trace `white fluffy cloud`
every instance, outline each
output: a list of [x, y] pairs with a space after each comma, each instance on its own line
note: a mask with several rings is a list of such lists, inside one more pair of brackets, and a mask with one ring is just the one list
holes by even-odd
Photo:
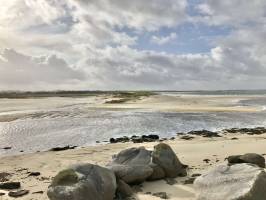
[[86, 78], [82, 72], [74, 69], [69, 66], [64, 60], [54, 55], [46, 56], [33, 57], [21, 54], [11, 49], [6, 49], [0, 53], [0, 90], [10, 90], [14, 89], [29, 90], [46, 90], [53, 89], [56, 84], [58, 88], [68, 86], [68, 87], [72, 84], [78, 83]]
[[165, 36], [159, 37], [154, 35], [153, 37], [152, 35], [151, 42], [156, 44], [159, 45], [163, 45], [168, 43], [172, 41], [177, 38], [177, 34], [173, 32], [171, 33], [167, 36]]
[[[0, 53], [0, 90], [13, 89], [39, 90], [44, 89], [178, 89], [212, 89], [263, 88], [266, 80], [266, 17], [265, 13], [266, 4], [264, 0], [245, 1], [239, 0], [226, 0], [222, 1], [210, 0], [204, 0], [194, 7], [200, 14], [191, 16], [187, 13], [189, 4], [186, 0], [156, 0], [146, 1], [138, 0], [134, 1], [126, 0], [11, 0], [1, 2], [0, 11], [0, 49], [11, 48]], [[166, 53], [163, 47], [172, 42], [179, 39], [176, 32], [178, 26], [185, 23], [193, 23], [199, 26], [203, 23], [208, 26], [225, 27], [231, 28], [230, 34], [216, 39], [212, 44], [213, 46], [209, 53], [183, 54]], [[144, 45], [140, 48], [135, 48], [140, 42], [139, 38], [149, 35], [148, 41], [161, 46], [162, 50], [146, 50]], [[170, 30], [170, 34], [165, 36], [160, 34], [164, 28]]]

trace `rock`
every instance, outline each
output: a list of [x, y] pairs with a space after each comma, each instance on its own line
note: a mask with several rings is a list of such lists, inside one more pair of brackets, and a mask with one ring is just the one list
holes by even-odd
[[86, 200], [90, 199], [97, 200], [113, 200], [115, 195], [116, 187], [116, 179], [114, 174], [111, 170], [96, 165], [90, 164], [78, 164], [80, 165], [73, 166], [68, 169], [62, 171], [57, 174], [54, 178], [51, 184], [48, 189], [47, 193], [50, 200]]
[[8, 150], [12, 149], [12, 147], [8, 147], [10, 146], [6, 147], [3, 147], [4, 150]]
[[193, 184], [196, 178], [197, 177], [190, 177], [186, 179], [183, 181], [183, 184]]
[[30, 171], [29, 176], [40, 176], [42, 174], [39, 172], [31, 172]]
[[182, 164], [179, 160], [174, 152], [169, 145], [168, 145], [164, 143], [159, 143], [158, 145], [154, 146], [154, 150], [152, 154], [152, 162], [156, 164], [164, 170], [166, 177], [173, 178], [177, 177], [178, 176], [186, 176], [187, 174], [185, 165]]
[[131, 139], [133, 143], [143, 143], [143, 139], [140, 137], [135, 137]]
[[255, 128], [238, 128], [224, 129], [223, 132], [230, 133], [239, 133], [251, 135], [258, 135], [266, 133], [266, 128], [262, 127], [257, 127]]
[[166, 178], [164, 179], [168, 185], [172, 185], [177, 184], [177, 181], [173, 178]]
[[156, 135], [150, 134], [152, 135], [148, 135], [136, 136], [135, 135], [130, 138], [126, 136], [117, 138], [110, 138], [109, 142], [112, 143], [123, 143], [132, 141], [134, 143], [152, 142], [158, 141], [160, 136]]
[[191, 131], [186, 134], [192, 135], [196, 135], [204, 137], [223, 137], [221, 136], [216, 132], [214, 132], [206, 130], [200, 130], [198, 131]]
[[140, 183], [146, 180], [153, 172], [153, 170], [149, 165], [151, 161], [151, 152], [147, 150], [143, 147], [138, 147], [140, 148], [130, 148], [122, 151], [116, 155], [114, 156], [112, 162], [107, 165], [108, 168], [115, 172], [115, 174], [117, 178], [122, 180], [127, 183], [130, 184]]
[[255, 164], [260, 167], [265, 168], [265, 158], [262, 156], [258, 154], [252, 153], [248, 153], [243, 155], [239, 155], [229, 156], [227, 159], [229, 164], [244, 163], [248, 163]]
[[266, 174], [264, 170], [260, 168], [255, 165], [243, 163], [244, 164], [236, 164], [231, 166], [223, 165], [217, 167], [199, 177], [195, 180], [194, 184], [197, 194], [197, 200], [265, 200], [266, 188]]
[[28, 194], [29, 192], [29, 190], [21, 190], [17, 191], [10, 191], [8, 194], [8, 196], [12, 197], [16, 197], [14, 198], [19, 197], [20, 197]]
[[123, 180], [125, 183], [130, 184], [138, 184], [144, 182], [153, 172], [152, 168], [147, 165], [120, 165], [116, 164], [116, 165], [109, 166], [109, 170], [110, 168], [115, 174], [117, 178]]
[[165, 178], [165, 173], [163, 169], [159, 166], [156, 164], [152, 163], [149, 165], [153, 170], [153, 172], [150, 177], [149, 176], [147, 180], [150, 181], [159, 180]]
[[238, 140], [238, 138], [237, 137], [233, 137], [233, 138], [230, 139], [232, 140]]
[[203, 160], [205, 163], [209, 163], [210, 161], [210, 159], [205, 159]]
[[62, 151], [67, 150], [74, 149], [78, 146], [71, 146], [67, 145], [69, 146], [59, 147], [55, 147], [50, 149], [50, 151]]
[[187, 135], [183, 135], [185, 136], [181, 136], [180, 139], [187, 140], [191, 140], [195, 138], [195, 137]]
[[3, 190], [7, 189], [5, 190], [17, 189], [21, 187], [21, 186], [20, 182], [2, 182], [4, 183], [0, 183], [0, 189], [5, 189]]
[[0, 192], [0, 196], [4, 196], [5, 194], [6, 193]]
[[112, 143], [116, 143], [116, 139], [114, 138], [110, 138], [109, 142]]
[[123, 181], [121, 180], [117, 180], [117, 184], [116, 197], [117, 200], [119, 199], [123, 200], [130, 197], [134, 195], [134, 193], [131, 187]]
[[113, 156], [113, 161], [112, 159], [111, 165], [116, 164], [122, 165], [120, 164], [127, 165], [148, 165], [151, 161], [151, 151], [146, 150], [144, 147], [140, 147], [138, 148], [130, 148], [122, 151], [116, 155]]
[[142, 135], [142, 137], [141, 137], [144, 143], [145, 142], [154, 142], [159, 140], [159, 136], [157, 135]]
[[156, 192], [158, 193], [153, 193], [152, 196], [154, 196], [158, 197], [162, 199], [168, 199], [169, 198], [166, 192]]
[[131, 140], [126, 136], [122, 137], [116, 138], [110, 138], [109, 142], [112, 143], [116, 143], [120, 142], [123, 143], [128, 142]]
[[2, 172], [0, 174], [0, 182], [4, 182], [8, 181], [11, 176], [11, 174], [10, 173]]
[[195, 173], [190, 176], [192, 177], [197, 177], [202, 175], [199, 173]]
[[32, 194], [43, 194], [45, 192], [43, 191], [35, 191], [37, 192], [32, 192]]

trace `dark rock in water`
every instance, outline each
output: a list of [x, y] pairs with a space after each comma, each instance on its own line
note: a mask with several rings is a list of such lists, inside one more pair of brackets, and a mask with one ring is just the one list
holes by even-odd
[[214, 132], [206, 130], [200, 130], [198, 131], [191, 131], [186, 134], [192, 135], [196, 135], [204, 137], [223, 137], [221, 136], [216, 132]]
[[128, 142], [131, 140], [126, 136], [122, 137], [116, 138], [110, 138], [109, 142], [112, 143], [123, 143]]
[[149, 165], [153, 170], [153, 172], [150, 177], [149, 176], [147, 180], [150, 181], [159, 180], [164, 178], [165, 177], [165, 173], [163, 169], [159, 166], [156, 164], [152, 163]]
[[169, 198], [166, 192], [156, 192], [158, 193], [153, 193], [152, 196], [154, 196], [158, 197], [162, 199], [168, 199]]
[[4, 189], [8, 190], [13, 189], [17, 189], [21, 187], [21, 183], [19, 182], [2, 182], [4, 183], [0, 183], [0, 189], [3, 189], [6, 190]]
[[243, 163], [249, 163], [254, 164], [260, 167], [265, 168], [265, 158], [262, 156], [258, 154], [252, 153], [248, 153], [243, 155], [238, 155], [230, 156], [227, 158], [228, 162], [228, 163], [232, 165], [232, 164]]
[[29, 176], [40, 176], [42, 174], [39, 172], [31, 172], [30, 171]]
[[142, 135], [142, 137], [141, 137], [144, 143], [145, 142], [154, 142], [158, 140], [159, 140], [159, 136], [157, 135]]
[[151, 135], [153, 134], [149, 135], [135, 136], [135, 135], [130, 138], [126, 136], [117, 138], [110, 138], [109, 142], [112, 143], [123, 143], [132, 141], [134, 143], [152, 142], [154, 142], [158, 140], [159, 140], [159, 136], [157, 135]]
[[114, 174], [111, 170], [96, 165], [90, 164], [81, 164], [79, 165], [73, 166], [68, 169], [62, 171], [57, 174], [54, 178], [51, 184], [48, 189], [47, 193], [50, 200], [86, 200], [90, 199], [97, 200], [112, 200], [115, 196], [116, 186], [117, 188], [116, 182], [116, 178]]
[[116, 195], [115, 199], [118, 200], [123, 200], [127, 198], [131, 197], [135, 194], [134, 193], [131, 187], [123, 181], [121, 180], [117, 180], [117, 186]]
[[135, 137], [131, 139], [133, 143], [143, 143], [144, 142], [142, 138], [143, 137]]
[[147, 165], [121, 165], [115, 164], [117, 165], [108, 166], [110, 170], [112, 170], [115, 174], [117, 178], [123, 180], [125, 183], [130, 184], [139, 184], [145, 181], [153, 172], [152, 168]]
[[78, 146], [71, 146], [67, 145], [69, 146], [59, 147], [55, 147], [49, 150], [52, 151], [62, 151], [67, 150], [74, 149]]
[[223, 132], [230, 133], [239, 133], [251, 135], [258, 135], [266, 133], [266, 128], [264, 127], [257, 127], [255, 128], [236, 128], [224, 129]]
[[187, 140], [191, 140], [195, 138], [195, 137], [187, 135], [183, 135], [185, 136], [181, 136], [180, 139]]
[[16, 197], [14, 198], [19, 197], [20, 197], [28, 194], [29, 192], [29, 190], [20, 190], [18, 191], [11, 191], [7, 194], [11, 197]]
[[164, 143], [159, 143], [158, 145], [154, 146], [154, 150], [152, 154], [152, 162], [156, 164], [162, 168], [164, 170], [166, 177], [170, 178], [174, 178], [178, 176], [186, 176], [187, 174], [186, 170], [186, 166], [181, 163], [174, 152], [169, 145], [168, 145]]
[[109, 142], [112, 143], [116, 143], [116, 139], [114, 138], [110, 138]]
[[140, 148], [132, 148], [121, 151], [121, 152], [114, 156], [112, 162], [107, 165], [108, 168], [115, 172], [117, 178], [122, 180], [127, 183], [130, 184], [140, 183], [146, 180], [153, 172], [152, 168], [149, 165], [151, 161], [151, 152], [147, 150], [143, 147], [138, 147]]
[[196, 179], [194, 183], [194, 187], [197, 193], [197, 200], [265, 200], [266, 188], [266, 174], [263, 169], [251, 164], [244, 163], [240, 164], [236, 164], [231, 166], [223, 165], [218, 166], [211, 170], [205, 173], [201, 176]]
[[9, 147], [5, 147], [2, 149], [6, 150], [9, 150], [13, 148], [11, 147], [7, 146]]

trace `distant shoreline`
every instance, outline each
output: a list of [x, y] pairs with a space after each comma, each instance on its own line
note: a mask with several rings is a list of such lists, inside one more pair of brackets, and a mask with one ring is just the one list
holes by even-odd
[[66, 90], [44, 91], [0, 91], [0, 98], [19, 98], [50, 97], [82, 97], [107, 94], [108, 95], [114, 95], [128, 93], [133, 93], [137, 94], [142, 93], [150, 94], [159, 93], [165, 93], [169, 92], [170, 93], [191, 94], [195, 94], [206, 95], [210, 94], [215, 95], [231, 95], [235, 94], [244, 95], [252, 95], [265, 94], [266, 96], [266, 89], [258, 89], [246, 90], [243, 89], [239, 90]]

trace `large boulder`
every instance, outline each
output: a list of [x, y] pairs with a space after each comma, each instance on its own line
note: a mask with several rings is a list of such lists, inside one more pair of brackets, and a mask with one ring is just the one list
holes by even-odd
[[115, 200], [124, 200], [126, 199], [134, 196], [134, 192], [132, 188], [127, 184], [123, 181], [121, 180], [117, 180], [117, 187], [116, 196]]
[[151, 161], [151, 151], [146, 150], [144, 147], [140, 147], [138, 148], [130, 148], [122, 151], [113, 157], [111, 164], [134, 165], [148, 165]]
[[71, 167], [58, 173], [54, 178], [51, 184], [48, 189], [48, 196], [50, 200], [113, 200], [115, 193], [117, 185], [116, 184], [116, 178], [114, 174], [111, 170], [96, 165], [90, 164], [80, 164]]
[[168, 145], [164, 143], [159, 143], [158, 145], [154, 146], [154, 150], [152, 154], [152, 162], [162, 168], [165, 173], [165, 176], [169, 178], [174, 178], [178, 176], [186, 176], [187, 174], [186, 170], [186, 166], [181, 163], [174, 152], [169, 145]]
[[217, 167], [197, 178], [194, 183], [197, 194], [197, 200], [265, 200], [266, 188], [266, 174], [264, 170], [260, 168], [255, 165], [243, 163], [244, 164], [236, 164], [231, 166], [223, 165]]
[[258, 154], [254, 153], [249, 153], [242, 155], [238, 155], [230, 156], [226, 159], [228, 159], [228, 163], [230, 164], [243, 163], [249, 163], [254, 164], [260, 167], [265, 168], [265, 158], [262, 156]]
[[163, 169], [159, 166], [156, 164], [152, 163], [149, 165], [153, 170], [153, 174], [152, 172], [151, 176], [149, 176], [147, 180], [150, 181], [159, 180], [165, 178], [165, 173]]
[[109, 169], [111, 169], [115, 174], [117, 178], [123, 180], [125, 183], [130, 184], [139, 184], [145, 181], [153, 172], [152, 168], [147, 165], [116, 165], [118, 164], [110, 166], [109, 165]]
[[151, 152], [147, 150], [143, 147], [138, 147], [140, 148], [130, 148], [122, 151], [113, 157], [113, 158], [112, 162], [107, 165], [108, 168], [112, 170], [115, 174], [117, 178], [123, 180], [125, 183], [130, 184], [136, 184], [144, 182], [153, 172], [153, 170], [149, 165], [151, 161]]

